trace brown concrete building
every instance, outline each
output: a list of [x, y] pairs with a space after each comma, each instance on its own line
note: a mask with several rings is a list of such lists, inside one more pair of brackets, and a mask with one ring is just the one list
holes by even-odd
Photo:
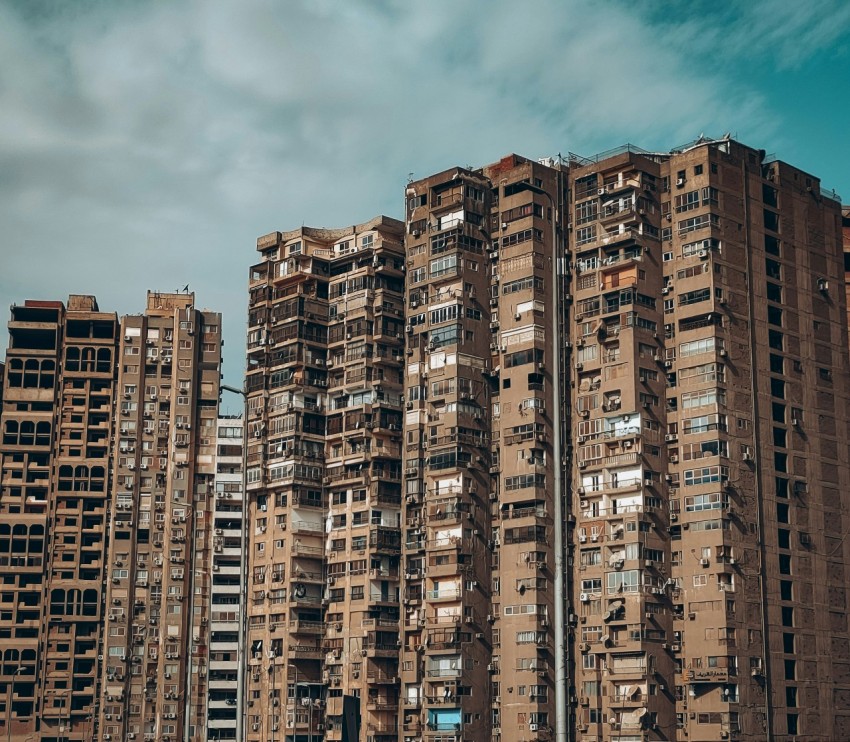
[[262, 261], [251, 268], [247, 382], [249, 401], [248, 433], [249, 561], [246, 712], [247, 740], [397, 739], [401, 481], [402, 368], [404, 336], [402, 223], [380, 216], [362, 225], [335, 230], [305, 228], [258, 239]]
[[838, 204], [821, 192], [817, 179], [733, 141], [701, 141], [668, 156], [627, 149], [571, 164], [573, 207], [573, 434], [575, 442], [573, 489], [576, 626], [575, 685], [578, 694], [577, 729], [582, 739], [664, 739], [835, 740], [850, 737], [845, 699], [850, 688], [846, 587], [847, 448], [838, 441], [848, 423], [848, 373], [841, 341], [846, 332]]
[[221, 350], [221, 315], [194, 308], [194, 294], [149, 293], [145, 314], [125, 317], [121, 326], [120, 363], [115, 410], [116, 414], [109, 548], [109, 570], [106, 595], [106, 625], [102, 658], [100, 724], [101, 740], [131, 739], [167, 741], [196, 739], [205, 732], [208, 690], [208, 621], [211, 575], [213, 488]]
[[556, 649], [553, 627], [558, 612], [555, 585], [555, 532], [558, 467], [555, 336], [552, 326], [555, 273], [553, 254], [563, 255], [563, 231], [558, 221], [566, 194], [566, 170], [544, 166], [514, 155], [480, 171], [455, 168], [407, 185], [407, 324], [404, 593], [401, 721], [405, 739], [527, 739], [550, 735], [554, 726]]
[[149, 294], [146, 314], [123, 318], [100, 311], [93, 296], [71, 296], [66, 307], [60, 302], [28, 301], [12, 308], [2, 408], [0, 562], [4, 587], [0, 617], [3, 734], [10, 740], [189, 740], [202, 735], [205, 727], [211, 495], [220, 362], [220, 315], [194, 310], [192, 294]]
[[67, 308], [59, 301], [31, 301], [12, 307], [2, 409], [0, 455], [0, 570], [3, 586], [0, 616], [2, 736], [11, 740], [88, 740], [93, 738], [99, 701], [98, 681], [102, 658], [104, 581], [108, 519], [108, 479], [118, 327], [116, 314], [100, 312], [93, 296], [70, 296]]
[[[849, 736], [843, 702], [850, 681], [843, 518], [848, 460], [836, 437], [848, 424], [848, 367], [836, 343], [846, 332], [839, 205], [815, 178], [729, 139], [700, 141], [671, 153], [650, 153], [628, 147], [589, 159], [570, 157], [569, 166], [531, 163], [515, 156], [478, 171], [451, 169], [407, 187], [407, 367], [405, 551], [401, 724], [405, 739], [548, 739], [560, 731], [584, 740], [840, 739]], [[558, 713], [558, 659], [569, 657], [570, 697], [563, 713]], [[564, 232], [569, 268], [552, 280], [552, 243], [560, 256]], [[566, 445], [557, 444], [559, 394], [570, 427]], [[560, 489], [552, 459], [567, 462], [569, 488]], [[558, 387], [556, 370], [568, 356], [568, 383]], [[554, 583], [560, 558], [567, 566], [563, 592]]]

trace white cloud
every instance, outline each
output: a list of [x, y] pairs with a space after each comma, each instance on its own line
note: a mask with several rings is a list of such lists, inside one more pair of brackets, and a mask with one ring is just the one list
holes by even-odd
[[[572, 150], [588, 154], [627, 141], [665, 148], [706, 133], [720, 132], [745, 119], [749, 136], [770, 133], [769, 116], [758, 96], [720, 70], [696, 63], [681, 47], [664, 43], [653, 24], [624, 4], [547, 0], [535, 3], [391, 2], [223, 2], [191, 0], [180, 3], [99, 3], [29, 19], [0, 5], [0, 221], [3, 225], [0, 306], [29, 297], [62, 298], [70, 292], [96, 292], [102, 306], [124, 313], [141, 310], [146, 288], [168, 290], [190, 282], [201, 304], [226, 312], [227, 374], [231, 379], [241, 371], [248, 266], [255, 258], [255, 236], [304, 223], [333, 226], [361, 221], [383, 211], [400, 217], [403, 185], [410, 170], [421, 176], [456, 163], [481, 165], [514, 150], [534, 157]], [[787, 19], [810, 38], [818, 27], [788, 12]]]

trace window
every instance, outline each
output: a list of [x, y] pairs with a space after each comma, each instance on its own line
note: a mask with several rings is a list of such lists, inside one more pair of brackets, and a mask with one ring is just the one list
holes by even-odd
[[680, 236], [684, 235], [691, 232], [706, 228], [710, 226], [719, 226], [719, 217], [715, 214], [702, 214], [678, 222], [678, 231]]
[[608, 594], [622, 592], [638, 592], [640, 585], [640, 570], [628, 570], [621, 572], [611, 572], [606, 574], [607, 586], [607, 590]]
[[692, 486], [723, 481], [728, 479], [728, 468], [721, 466], [710, 466], [684, 471], [684, 482], [685, 486]]
[[716, 389], [710, 389], [697, 392], [686, 392], [681, 395], [681, 408], [684, 410], [704, 406], [721, 404], [725, 404], [725, 391]]
[[679, 357], [682, 358], [703, 353], [713, 352], [717, 347], [722, 348], [722, 341], [713, 337], [681, 343], [679, 347]]
[[596, 236], [596, 226], [590, 226], [588, 227], [583, 227], [576, 230], [576, 245], [583, 245], [594, 241]]
[[675, 209], [676, 213], [681, 213], [686, 211], [695, 209], [699, 207], [699, 190], [695, 190], [690, 192], [675, 196]]

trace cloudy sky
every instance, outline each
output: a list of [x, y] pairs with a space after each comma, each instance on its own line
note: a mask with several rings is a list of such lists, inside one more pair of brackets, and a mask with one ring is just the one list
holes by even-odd
[[241, 383], [248, 266], [254, 261], [256, 236], [299, 226], [344, 226], [384, 213], [402, 217], [402, 193], [409, 173], [419, 177], [453, 165], [482, 165], [512, 151], [536, 158], [571, 151], [587, 156], [626, 142], [664, 151], [700, 136], [730, 133], [822, 177], [824, 184], [850, 196], [846, 140], [850, 49], [850, 4], [842, 0], [763, 0], [618, 2], [614, 0], [425, 0], [299, 0], [257, 1], [0, 0], [0, 307], [29, 298], [64, 298], [69, 293], [96, 293], [102, 308], [129, 314], [142, 311], [146, 289], [172, 290], [190, 283], [199, 305], [225, 312], [226, 381]]

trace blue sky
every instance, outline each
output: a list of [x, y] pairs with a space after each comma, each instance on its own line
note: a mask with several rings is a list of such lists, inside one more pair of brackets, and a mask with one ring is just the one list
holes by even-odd
[[845, 144], [850, 72], [850, 2], [767, 0], [709, 2], [526, 1], [286, 0], [282, 1], [177, 0], [173, 2], [0, 0], [0, 307], [29, 298], [64, 298], [69, 293], [96, 293], [103, 308], [125, 313], [141, 312], [146, 289], [170, 290], [190, 283], [200, 305], [225, 312], [226, 381], [238, 384], [241, 376], [248, 267], [255, 258], [255, 237], [276, 229], [353, 224], [382, 212], [401, 218], [403, 187], [410, 172], [420, 177], [454, 164], [481, 166], [513, 151], [535, 158], [572, 151], [587, 156], [626, 142], [662, 151], [700, 136], [733, 135], [813, 173], [850, 200], [850, 164]]

